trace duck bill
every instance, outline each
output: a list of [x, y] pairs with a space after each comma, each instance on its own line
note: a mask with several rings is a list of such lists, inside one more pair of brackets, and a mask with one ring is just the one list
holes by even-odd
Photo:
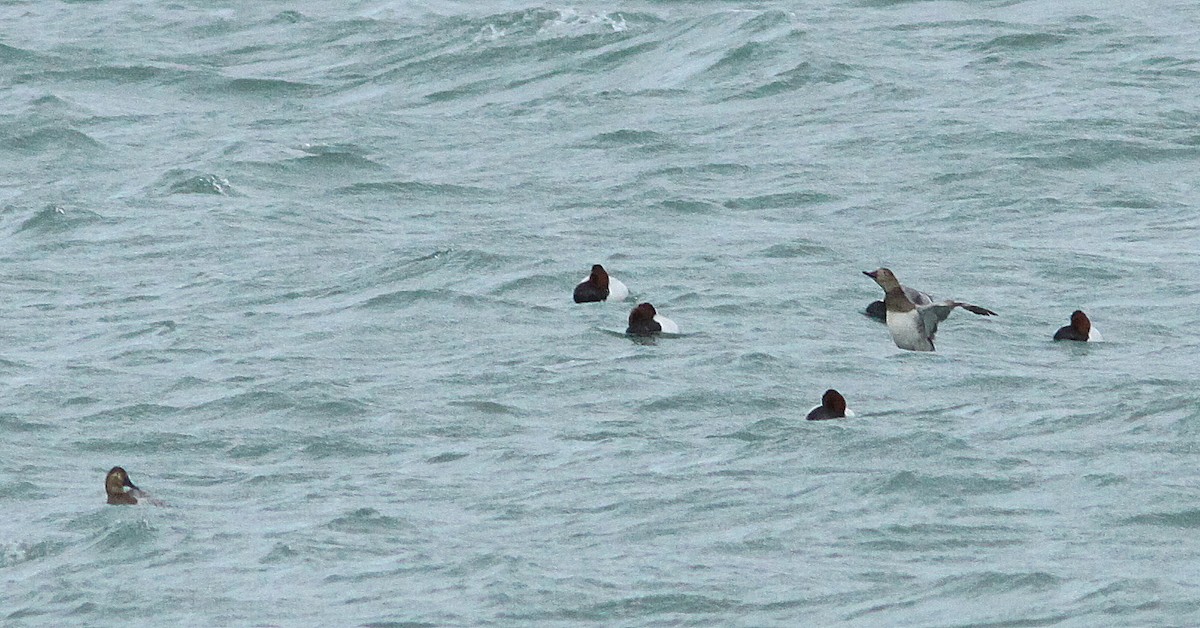
[[877, 272], [879, 271], [862, 271], [863, 274], [873, 279], [877, 279]]

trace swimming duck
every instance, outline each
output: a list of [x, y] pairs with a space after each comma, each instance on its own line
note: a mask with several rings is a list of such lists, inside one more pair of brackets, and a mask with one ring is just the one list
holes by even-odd
[[833, 389], [828, 389], [823, 395], [821, 405], [814, 407], [807, 415], [806, 420], [814, 421], [817, 420], [826, 420], [839, 418], [854, 417], [854, 412], [848, 409], [844, 397], [837, 391]]
[[[137, 497], [143, 493], [130, 480], [125, 470], [119, 466], [115, 466], [107, 474], [105, 484], [108, 504], [123, 505], [133, 505], [138, 503]], [[126, 492], [126, 488], [131, 489]]]
[[606, 301], [606, 300], [621, 301], [628, 297], [629, 293], [628, 289], [620, 280], [610, 276], [600, 263], [592, 266], [591, 274], [575, 287], [573, 295], [574, 302], [578, 303]]
[[1085, 342], [1090, 341], [1095, 342], [1101, 340], [1099, 332], [1092, 327], [1090, 320], [1084, 312], [1077, 310], [1072, 313], [1069, 325], [1059, 328], [1052, 339], [1056, 341], [1061, 340], [1081, 341]]
[[939, 322], [947, 317], [953, 308], [960, 307], [976, 314], [988, 316], [997, 315], [993, 311], [971, 304], [949, 300], [938, 303], [917, 304], [908, 296], [894, 274], [888, 268], [880, 268], [875, 271], [863, 271], [864, 275], [872, 278], [885, 292], [886, 323], [893, 340], [898, 348], [915, 351], [935, 351], [933, 341]]
[[641, 303], [632, 309], [629, 315], [626, 333], [633, 335], [649, 335], [661, 332], [676, 334], [680, 332], [678, 326], [670, 319], [658, 314], [653, 305], [649, 303]]

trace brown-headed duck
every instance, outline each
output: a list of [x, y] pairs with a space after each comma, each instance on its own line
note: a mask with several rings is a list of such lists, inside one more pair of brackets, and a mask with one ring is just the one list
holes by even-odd
[[107, 474], [105, 484], [108, 504], [123, 505], [133, 505], [138, 503], [137, 497], [143, 493], [131, 482], [126, 471], [121, 466], [115, 466]]
[[641, 303], [632, 309], [629, 315], [626, 333], [633, 335], [649, 335], [661, 332], [675, 334], [679, 334], [679, 328], [673, 321], [657, 313], [653, 305], [649, 303]]
[[844, 397], [837, 391], [833, 389], [829, 389], [823, 394], [821, 405], [814, 407], [808, 414], [806, 419], [811, 421], [853, 417], [855, 413], [848, 409]]
[[914, 351], [935, 351], [933, 341], [939, 322], [947, 317], [952, 309], [959, 307], [976, 314], [988, 316], [996, 315], [994, 311], [966, 303], [950, 300], [922, 305], [913, 302], [906, 293], [892, 271], [886, 268], [880, 268], [875, 271], [862, 271], [865, 275], [872, 278], [885, 292], [886, 323], [893, 340], [898, 348]]
[[629, 293], [628, 289], [620, 280], [610, 276], [600, 263], [592, 266], [591, 274], [575, 287], [573, 295], [574, 303], [597, 302], [609, 300], [616, 301], [621, 301], [628, 297]]
[[1059, 328], [1052, 339], [1056, 341], [1060, 340], [1081, 341], [1086, 342], [1088, 341], [1097, 342], [1102, 340], [1099, 331], [1093, 328], [1090, 320], [1086, 314], [1081, 310], [1077, 310], [1072, 313], [1069, 325]]

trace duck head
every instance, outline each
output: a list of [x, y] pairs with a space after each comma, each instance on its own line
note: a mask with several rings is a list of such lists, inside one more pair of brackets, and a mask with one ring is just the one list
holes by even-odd
[[829, 411], [832, 416], [840, 418], [845, 416], [847, 405], [843, 396], [837, 391], [833, 389], [828, 389], [824, 394], [822, 398], [822, 406]]
[[600, 291], [606, 295], [609, 293], [609, 276], [601, 264], [595, 264], [592, 268], [589, 277], [589, 281]]
[[1077, 310], [1072, 313], [1070, 321], [1070, 325], [1082, 338], [1088, 338], [1090, 334], [1091, 328], [1090, 320], [1084, 312]]
[[900, 284], [890, 269], [884, 268], [880, 268], [874, 271], [863, 271], [863, 274], [871, 278], [882, 288], [886, 291], [900, 287]]
[[126, 471], [121, 466], [115, 466], [108, 472], [105, 482], [108, 504], [132, 505], [137, 503], [136, 493], [140, 491], [130, 480]]

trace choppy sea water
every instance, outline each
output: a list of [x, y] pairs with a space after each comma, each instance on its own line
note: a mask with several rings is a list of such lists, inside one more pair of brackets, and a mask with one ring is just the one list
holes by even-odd
[[[1200, 217], [1195, 210], [1200, 156], [1200, 7], [1184, 1], [1105, 6], [1089, 2], [863, 2], [431, 3], [0, 2], [0, 466], [0, 617], [6, 626], [117, 625], [714, 625], [1007, 626], [1190, 625], [1200, 623], [1197, 481]], [[861, 309], [881, 292], [861, 271], [888, 265], [907, 285], [996, 309], [994, 319], [958, 312], [942, 325], [935, 354], [902, 352]], [[598, 262], [682, 326], [682, 336], [635, 342], [621, 335], [631, 302], [573, 305], [570, 290]], [[103, 473], [118, 464], [166, 507], [104, 505]], [[857, 418], [812, 424], [802, 419], [829, 386], [843, 391]], [[1087, 310], [1106, 343], [1051, 343], [1073, 309]]]

